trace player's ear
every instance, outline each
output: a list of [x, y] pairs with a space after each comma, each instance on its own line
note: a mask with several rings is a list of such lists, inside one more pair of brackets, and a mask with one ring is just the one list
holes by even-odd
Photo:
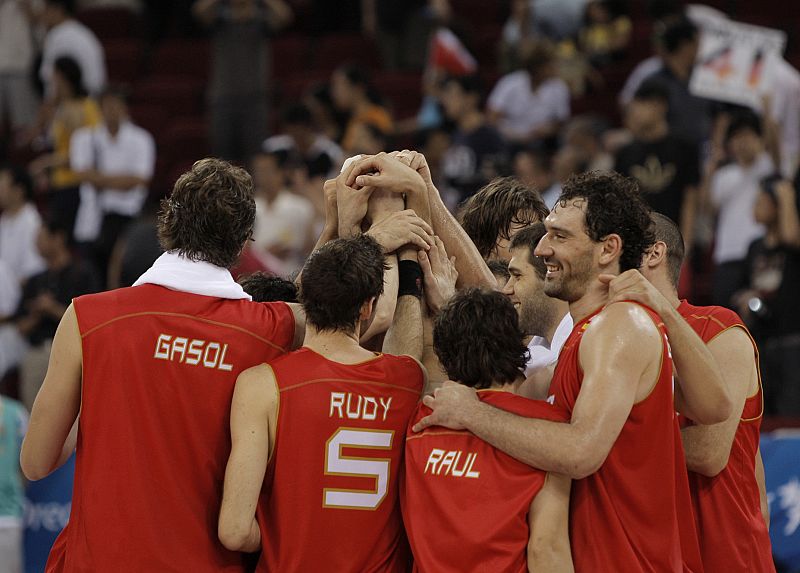
[[667, 245], [662, 241], [657, 241], [645, 255], [644, 266], [651, 269], [657, 268], [666, 261], [667, 253]]
[[610, 265], [621, 256], [623, 243], [621, 238], [618, 234], [612, 233], [605, 237], [600, 244], [601, 249], [598, 262], [603, 267]]
[[373, 313], [374, 308], [376, 300], [376, 297], [372, 297], [367, 301], [362, 304], [359, 316], [359, 320], [363, 322], [369, 321]]

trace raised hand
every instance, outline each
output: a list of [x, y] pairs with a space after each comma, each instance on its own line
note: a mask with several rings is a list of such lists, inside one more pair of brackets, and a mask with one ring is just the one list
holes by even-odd
[[455, 265], [455, 257], [448, 258], [444, 245], [439, 236], [434, 236], [434, 243], [428, 252], [420, 251], [417, 256], [424, 275], [424, 286], [425, 300], [432, 314], [438, 313], [444, 305], [455, 293], [455, 287], [458, 275]]
[[411, 244], [418, 249], [427, 251], [434, 245], [433, 232], [429, 224], [415, 214], [413, 210], [396, 211], [374, 224], [366, 233], [374, 238], [383, 248], [385, 253], [391, 253], [407, 244]]
[[346, 171], [348, 175], [345, 181], [346, 185], [358, 189], [364, 187], [377, 187], [398, 193], [418, 193], [427, 191], [426, 185], [419, 173], [398, 159], [382, 152], [376, 155], [365, 157], [354, 162]]

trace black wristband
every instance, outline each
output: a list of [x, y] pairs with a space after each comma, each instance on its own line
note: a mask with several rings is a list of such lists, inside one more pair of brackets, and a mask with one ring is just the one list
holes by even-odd
[[420, 265], [417, 261], [411, 260], [400, 260], [398, 265], [399, 273], [399, 278], [398, 297], [406, 295], [410, 295], [421, 299], [422, 295], [423, 273]]

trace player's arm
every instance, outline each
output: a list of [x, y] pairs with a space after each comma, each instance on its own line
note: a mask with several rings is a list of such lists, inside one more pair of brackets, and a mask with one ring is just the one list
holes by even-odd
[[81, 402], [82, 358], [81, 338], [74, 308], [71, 303], [60, 322], [53, 341], [46, 377], [33, 405], [28, 431], [23, 442], [20, 461], [24, 475], [30, 480], [39, 480], [51, 473], [65, 462], [74, 450], [77, 439], [77, 423]]
[[769, 505], [766, 492], [765, 475], [765, 471], [759, 446], [756, 454], [755, 467], [756, 480], [758, 485], [761, 511], [767, 528], [769, 531], [770, 521]]
[[566, 475], [574, 479], [581, 479], [595, 472], [602, 465], [629, 415], [635, 400], [640, 382], [647, 370], [653, 371], [661, 358], [661, 340], [659, 331], [642, 308], [633, 304], [623, 303], [610, 306], [590, 324], [583, 336], [580, 353], [580, 362], [584, 375], [580, 392], [574, 407], [571, 422], [566, 424], [522, 417], [494, 408], [478, 400], [473, 389], [449, 382], [423, 401], [435, 411], [413, 427], [417, 431], [432, 425], [440, 425], [455, 429], [466, 429], [515, 458], [533, 467]]
[[616, 277], [609, 275], [601, 275], [600, 279], [609, 283], [609, 296], [611, 301], [633, 300], [649, 306], [662, 318], [669, 337], [678, 385], [675, 398], [677, 410], [694, 421], [704, 424], [713, 424], [722, 422], [730, 417], [735, 409], [728, 386], [709, 348], [664, 296], [638, 270], [629, 270]]
[[230, 423], [232, 446], [225, 473], [224, 488], [218, 526], [218, 536], [223, 545], [231, 551], [256, 552], [261, 546], [260, 530], [255, 516], [257, 504], [274, 438], [271, 421], [275, 420], [278, 395], [274, 374], [268, 365], [260, 365], [243, 371], [237, 378], [231, 406], [231, 416]]
[[747, 396], [757, 388], [758, 377], [752, 341], [742, 328], [734, 327], [723, 332], [708, 343], [708, 348], [720, 369], [734, 403], [733, 414], [724, 422], [711, 425], [697, 425], [682, 429], [682, 436], [686, 459], [687, 468], [691, 471], [710, 477], [715, 476], [727, 466], [730, 452]]
[[[409, 293], [401, 294], [397, 296], [397, 302], [392, 323], [386, 335], [383, 346], [383, 351], [389, 354], [400, 355], [409, 355], [419, 362], [422, 358], [423, 350], [422, 325], [422, 311], [420, 298]], [[398, 253], [398, 260], [403, 261], [407, 260], [416, 262], [417, 258], [416, 248], [404, 247]]]
[[546, 571], [556, 573], [570, 573], [574, 572], [569, 535], [569, 506], [571, 481], [568, 477], [548, 472], [545, 483], [531, 504], [528, 517], [530, 532], [527, 553], [528, 572]]
[[302, 305], [298, 303], [286, 303], [293, 315], [294, 321], [294, 335], [291, 349], [298, 349], [303, 343], [305, 334], [306, 318]]

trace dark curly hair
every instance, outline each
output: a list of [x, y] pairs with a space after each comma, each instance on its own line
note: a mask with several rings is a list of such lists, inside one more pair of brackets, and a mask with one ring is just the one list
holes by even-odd
[[381, 295], [384, 287], [384, 273], [387, 268], [381, 246], [367, 234], [347, 239], [337, 239], [326, 244], [313, 253], [307, 261], [301, 275], [299, 298], [304, 308], [307, 321], [318, 330], [352, 332], [358, 320], [362, 304]]
[[246, 242], [252, 235], [255, 218], [255, 205], [252, 179], [245, 170], [220, 159], [207, 158], [195, 162], [190, 169], [179, 177], [170, 196], [162, 201], [158, 219], [158, 234], [161, 245], [166, 251], [175, 251], [193, 261], [203, 261], [228, 269], [235, 264]]
[[533, 188], [524, 184], [514, 177], [503, 177], [494, 179], [463, 203], [460, 212], [460, 223], [475, 245], [483, 258], [489, 257], [500, 239], [510, 239], [510, 230], [512, 225], [526, 226], [546, 218], [549, 210], [538, 192]]
[[494, 383], [511, 383], [521, 376], [529, 357], [529, 352], [523, 341], [524, 335], [519, 326], [517, 312], [507, 297], [499, 292], [470, 288], [457, 293], [442, 310], [435, 320], [433, 334], [434, 350], [449, 378], [471, 387], [479, 389], [489, 387]]
[[285, 278], [259, 271], [244, 277], [240, 277], [238, 281], [245, 292], [251, 296], [254, 302], [273, 302], [280, 301], [290, 303], [294, 303], [298, 302], [298, 289], [294, 282]]
[[615, 172], [605, 172], [594, 171], [572, 176], [564, 185], [558, 203], [562, 208], [574, 200], [586, 200], [585, 219], [586, 231], [592, 241], [598, 242], [613, 234], [619, 235], [622, 240], [622, 249], [619, 261], [620, 272], [641, 267], [644, 255], [654, 243], [654, 237], [651, 227], [650, 208], [641, 198], [638, 184], [634, 179], [623, 176]]

